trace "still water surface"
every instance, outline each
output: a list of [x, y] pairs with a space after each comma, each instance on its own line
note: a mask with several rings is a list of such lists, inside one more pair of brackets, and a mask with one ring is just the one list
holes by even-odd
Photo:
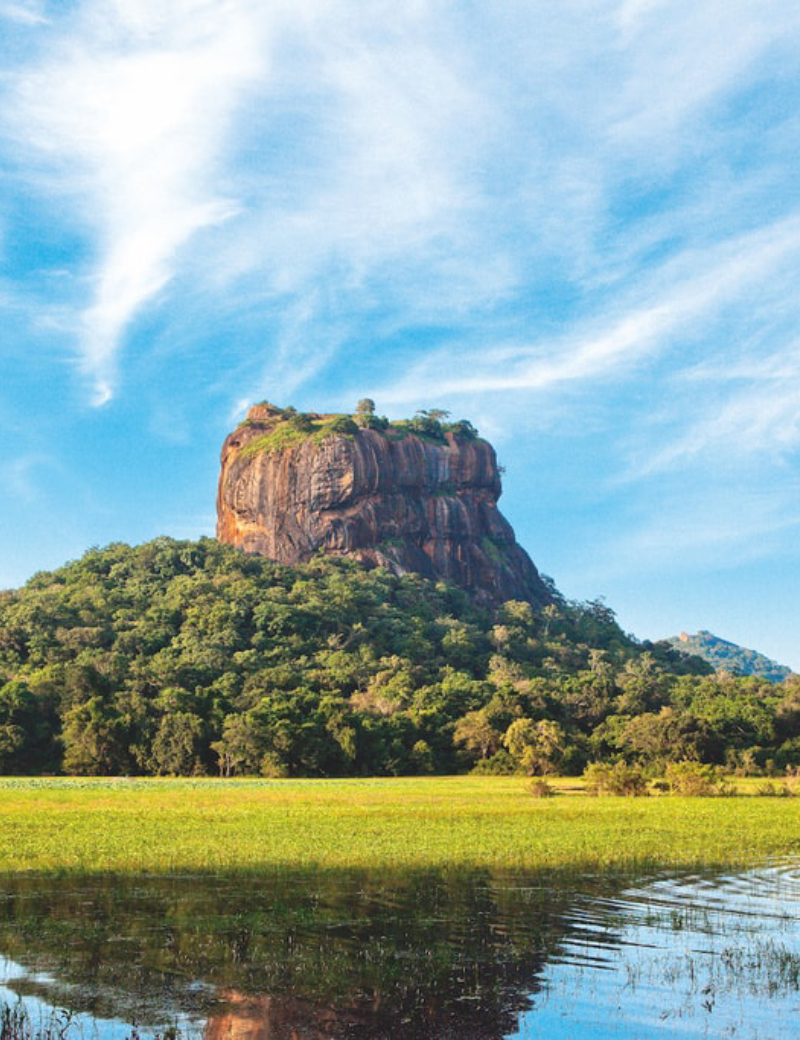
[[411, 1040], [684, 1040], [703, 1037], [742, 1040], [789, 1040], [800, 1035], [800, 864], [780, 864], [732, 876], [687, 874], [634, 879], [484, 871], [422, 872], [380, 876], [361, 872], [293, 872], [266, 876], [47, 878], [0, 878], [0, 1000], [12, 1005], [21, 999], [34, 1023], [50, 1023], [54, 1008], [70, 1010], [69, 1036], [124, 1039], [135, 1024], [143, 1039], [177, 1026], [181, 1036], [217, 1040], [322, 1040], [343, 1038]]

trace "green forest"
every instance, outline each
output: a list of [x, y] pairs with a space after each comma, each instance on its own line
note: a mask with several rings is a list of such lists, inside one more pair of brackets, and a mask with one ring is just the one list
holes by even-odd
[[290, 569], [208, 539], [185, 541], [160, 538], [134, 548], [120, 543], [88, 551], [81, 559], [32, 578], [23, 589], [0, 593], [0, 770], [1, 774], [347, 776], [441, 774], [466, 772], [579, 774], [591, 762], [626, 762], [656, 773], [672, 762], [689, 759], [750, 773], [782, 771], [800, 766], [800, 680], [791, 676], [783, 683], [714, 673], [708, 664], [663, 642], [641, 642], [624, 633], [603, 601], [567, 602], [551, 584], [555, 602], [540, 612], [514, 600], [493, 611], [479, 609], [457, 587], [365, 568], [350, 560], [322, 557]]

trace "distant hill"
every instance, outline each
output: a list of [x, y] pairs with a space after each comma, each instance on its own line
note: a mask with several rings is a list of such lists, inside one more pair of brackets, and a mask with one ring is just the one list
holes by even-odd
[[704, 629], [693, 635], [682, 633], [667, 640], [669, 644], [685, 652], [699, 656], [710, 664], [718, 671], [725, 671], [737, 675], [753, 675], [778, 683], [783, 681], [793, 672], [790, 668], [779, 664], [754, 650], [744, 648], [734, 643], [725, 640]]

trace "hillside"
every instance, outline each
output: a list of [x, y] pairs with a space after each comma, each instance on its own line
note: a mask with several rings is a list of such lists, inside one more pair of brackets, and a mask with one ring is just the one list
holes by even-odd
[[681, 651], [699, 656], [710, 664], [715, 670], [727, 672], [734, 675], [755, 676], [777, 683], [783, 682], [792, 673], [790, 668], [779, 664], [754, 650], [747, 649], [714, 635], [706, 630], [702, 630], [693, 635], [685, 633], [670, 638], [668, 642]]
[[552, 602], [540, 612], [518, 599], [494, 608], [481, 606], [456, 586], [324, 556], [292, 569], [209, 539], [182, 542], [163, 538], [135, 547], [119, 544], [95, 550], [57, 570], [38, 574], [22, 589], [0, 594], [0, 773], [323, 776], [449, 773], [465, 771], [580, 772], [588, 761], [622, 759], [654, 766], [686, 757], [744, 767], [800, 765], [800, 688], [791, 680], [781, 687], [759, 679], [708, 675], [708, 666], [665, 643], [640, 643], [623, 632], [604, 602], [566, 602], [551, 585]]

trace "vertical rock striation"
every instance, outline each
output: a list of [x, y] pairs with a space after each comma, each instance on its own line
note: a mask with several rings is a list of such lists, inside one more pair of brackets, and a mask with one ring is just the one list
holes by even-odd
[[332, 417], [312, 416], [312, 432], [298, 433], [270, 406], [254, 406], [245, 421], [223, 444], [217, 507], [217, 536], [220, 540], [291, 566], [309, 560], [316, 552], [350, 556], [366, 564], [383, 566], [397, 573], [414, 572], [431, 579], [445, 579], [462, 586], [483, 601], [495, 603], [520, 598], [540, 607], [550, 601], [550, 594], [526, 552], [516, 542], [512, 528], [496, 508], [502, 488], [494, 450], [486, 441], [449, 432], [440, 440], [416, 434], [401, 426], [382, 430], [363, 428], [350, 434], [325, 432], [324, 422]]

